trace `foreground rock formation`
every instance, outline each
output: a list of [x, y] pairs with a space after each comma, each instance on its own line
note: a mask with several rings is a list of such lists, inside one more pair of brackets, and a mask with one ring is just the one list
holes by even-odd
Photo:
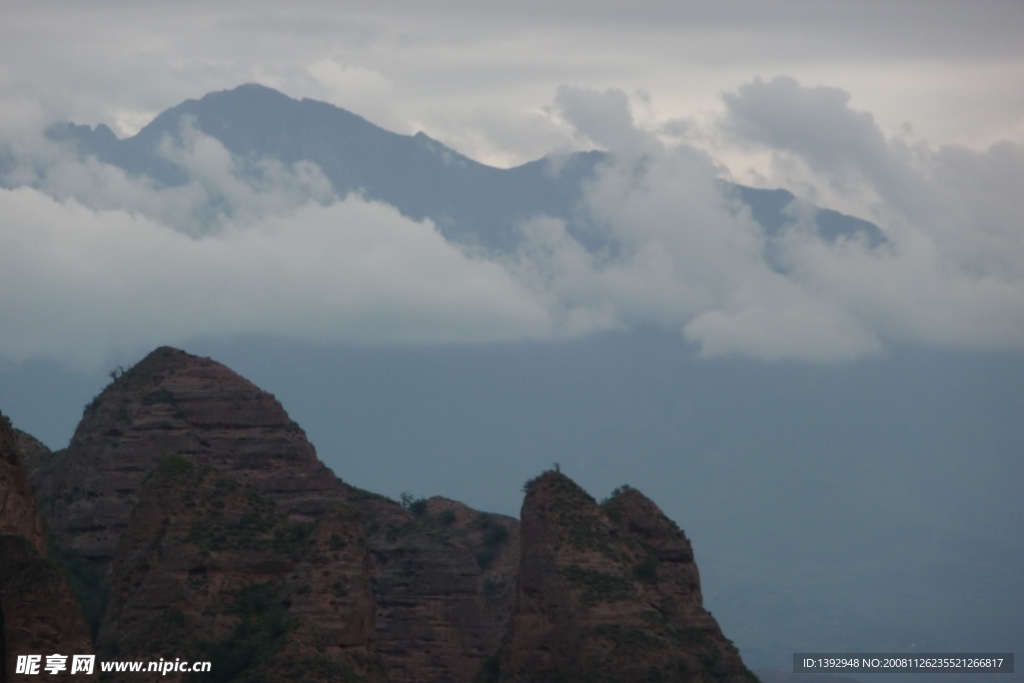
[[[600, 506], [562, 473], [547, 472], [529, 484], [520, 522], [442, 498], [395, 501], [346, 485], [319, 461], [305, 434], [273, 397], [219, 363], [164, 346], [121, 375], [89, 404], [68, 449], [53, 453], [24, 433], [10, 437], [11, 447], [29, 450], [30, 477], [60, 565], [69, 574], [103, 660], [211, 660], [216, 681], [378, 681], [436, 683], [578, 681], [677, 681], [743, 683], [755, 680], [702, 604], [698, 573], [687, 537], [639, 492], [625, 487]], [[3, 523], [18, 528], [23, 546], [40, 556], [46, 539], [38, 517], [19, 513]], [[16, 509], [34, 506], [24, 475], [9, 487]], [[167, 680], [208, 680], [171, 672]]]
[[[295, 534], [306, 528], [315, 539], [332, 514], [345, 509], [361, 535], [369, 576], [351, 590], [372, 592], [359, 618], [373, 625], [361, 645], [346, 644], [347, 651], [374, 652], [390, 681], [470, 680], [500, 645], [514, 597], [517, 520], [480, 513], [455, 502], [435, 499], [407, 506], [344, 484], [317, 459], [315, 450], [276, 399], [219, 363], [163, 346], [120, 376], [89, 404], [67, 450], [34, 458], [31, 479], [39, 494], [43, 514], [65, 553], [103, 578], [82, 599], [94, 605], [99, 650], [179, 655], [174, 646], [193, 633], [190, 647], [208, 647], [245, 620], [205, 616], [173, 606], [187, 617], [172, 624], [150, 624], [161, 608], [146, 608], [129, 594], [141, 579], [145, 585], [160, 585], [183, 601], [213, 602], [231, 612], [231, 597], [252, 586], [272, 586], [277, 600], [290, 603], [281, 618], [297, 623], [307, 618], [302, 598], [288, 597], [301, 588], [316, 599], [332, 595], [337, 578], [317, 590], [318, 583], [295, 583], [296, 576], [316, 570], [334, 577], [339, 570], [319, 566], [324, 550], [308, 550], [305, 561], [268, 561], [273, 552], [266, 529], [228, 556], [209, 550], [218, 561], [182, 569], [178, 563], [205, 551], [181, 534], [168, 536], [164, 525], [193, 528], [203, 524], [171, 503], [189, 492], [154, 486], [149, 479], [166, 462], [185, 462], [246, 494], [222, 499], [224, 519], [243, 520], [250, 495], [272, 507], [277, 520], [273, 533]], [[208, 573], [220, 592], [200, 599], [182, 571]], [[340, 610], [319, 628], [321, 633], [341, 632], [354, 614]], [[371, 681], [376, 664], [354, 654], [348, 668]], [[143, 579], [124, 558], [138, 555], [132, 548], [164, 548], [136, 563], [147, 570]], [[316, 647], [319, 636], [308, 634], [288, 641]], [[248, 671], [265, 670], [271, 662], [251, 660]], [[140, 640], [136, 633], [158, 633], [163, 628], [167, 635]], [[174, 516], [149, 519], [157, 510]], [[116, 634], [133, 631], [128, 643]], [[243, 568], [262, 565], [260, 572]]]
[[698, 572], [688, 538], [649, 500], [633, 488], [623, 487], [601, 506], [566, 476], [558, 472], [547, 472], [529, 483], [522, 510], [522, 557], [516, 606], [500, 661], [500, 680], [517, 683], [556, 681], [684, 681], [753, 683], [757, 680], [743, 664], [735, 647], [725, 638], [712, 616], [703, 607]]
[[[15, 669], [17, 655], [57, 653], [71, 655], [92, 653], [92, 646], [82, 613], [63, 575], [47, 558], [45, 532], [37, 511], [35, 497], [29, 485], [18, 438], [8, 419], [0, 413], [0, 660], [3, 664], [0, 682], [37, 680], [40, 675], [17, 675]], [[44, 674], [50, 680], [71, 680], [70, 665], [62, 673]], [[95, 676], [75, 675], [75, 680], [94, 680]]]
[[[370, 582], [370, 561], [360, 521], [351, 507], [341, 504], [310, 523], [293, 520], [269, 499], [239, 481], [185, 456], [173, 455], [161, 462], [137, 490], [139, 501], [120, 540], [109, 575], [110, 597], [97, 639], [97, 651], [128, 659], [149, 659], [153, 655], [212, 661], [218, 680], [263, 678], [309, 682], [327, 679], [386, 681], [375, 647], [374, 608]], [[137, 674], [122, 674], [125, 681]]]
[[153, 352], [111, 384], [89, 404], [67, 450], [50, 457], [33, 475], [33, 482], [51, 481], [49, 489], [42, 489], [41, 508], [48, 523], [63, 544], [106, 569], [139, 499], [138, 490], [145, 477], [170, 454], [187, 456], [227, 474], [273, 500], [289, 515], [309, 520], [329, 509], [338, 497], [339, 481], [319, 460], [301, 429], [289, 417], [276, 399], [219, 363], [163, 346]]

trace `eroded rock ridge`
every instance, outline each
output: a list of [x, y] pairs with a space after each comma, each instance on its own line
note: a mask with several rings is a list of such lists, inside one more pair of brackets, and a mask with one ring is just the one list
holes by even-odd
[[[445, 498], [395, 501], [347, 485], [319, 461], [305, 434], [273, 396], [216, 362], [163, 346], [114, 379], [87, 407], [68, 449], [54, 453], [28, 435], [11, 433], [3, 447], [28, 451], [29, 482], [10, 480], [11, 500], [38, 498], [42, 517], [8, 516], [31, 552], [46, 552], [45, 522], [57, 562], [71, 579], [102, 660], [180, 658], [212, 661], [216, 681], [378, 681], [435, 683], [577, 681], [675, 681], [741, 683], [755, 680], [702, 604], [699, 577], [688, 538], [649, 499], [625, 486], [601, 506], [563, 474], [549, 471], [529, 483], [521, 519], [481, 512]], [[167, 680], [205, 680], [202, 676], [170, 673]]]

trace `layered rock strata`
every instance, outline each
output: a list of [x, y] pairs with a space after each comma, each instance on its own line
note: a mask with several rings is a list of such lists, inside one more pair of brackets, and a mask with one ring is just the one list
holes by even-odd
[[755, 683], [757, 679], [744, 665], [735, 646], [725, 638], [713, 617], [703, 607], [698, 573], [689, 539], [650, 501], [634, 489], [622, 488], [602, 507], [561, 472], [547, 472], [529, 483], [521, 515], [521, 556], [517, 600], [500, 661], [500, 681], [512, 683], [559, 681], [666, 681]]

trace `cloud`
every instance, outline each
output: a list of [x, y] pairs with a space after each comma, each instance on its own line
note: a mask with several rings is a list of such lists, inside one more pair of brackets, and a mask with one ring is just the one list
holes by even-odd
[[640, 130], [635, 126], [630, 109], [628, 96], [622, 90], [610, 89], [602, 92], [592, 89], [561, 85], [557, 90], [555, 106], [576, 131], [597, 145], [620, 156], [634, 157], [659, 147], [652, 136]]
[[[536, 147], [514, 133], [520, 123], [549, 100], [554, 87], [566, 82], [604, 89], [610, 85], [651, 91], [669, 119], [716, 106], [720, 90], [760, 73], [784, 71], [808, 80], [842, 81], [888, 127], [909, 120], [936, 139], [987, 141], [1013, 130], [1019, 143], [1024, 87], [1021, 4], [1015, 0], [870, 2], [787, 0], [758, 4], [743, 0], [709, 2], [649, 0], [624, 6], [610, 2], [481, 3], [464, 0], [434, 3], [298, 0], [285, 5], [258, 0], [209, 3], [95, 1], [87, 4], [58, 0], [47, 3], [15, 3], [7, 7], [0, 28], [0, 103], [22, 95], [42, 102], [49, 118], [108, 124], [121, 135], [130, 134], [153, 115], [188, 98], [250, 82], [262, 82], [295, 96], [328, 99], [402, 133], [421, 129], [438, 140], [455, 144], [486, 138], [463, 153], [486, 153], [490, 159], [528, 160]], [[470, 113], [479, 108], [512, 113], [506, 124], [495, 117], [476, 123]]]
[[[792, 358], [816, 362], [846, 361], [881, 350], [881, 340], [840, 304], [771, 267], [765, 256], [767, 237], [745, 208], [726, 192], [718, 179], [720, 170], [707, 155], [681, 144], [638, 157], [613, 155], [587, 190], [582, 210], [602, 231], [609, 248], [590, 252], [566, 234], [565, 226], [553, 220], [538, 221], [528, 227], [515, 272], [536, 291], [557, 299], [558, 308], [595, 327], [620, 328], [651, 326], [677, 330], [705, 356], [740, 355], [769, 360]], [[808, 229], [800, 239], [821, 243]], [[868, 246], [857, 243], [846, 248], [866, 250]]]
[[821, 184], [857, 200], [869, 196], [867, 208], [887, 231], [892, 247], [876, 254], [806, 242], [788, 246], [795, 267], [793, 277], [837, 296], [837, 301], [887, 341], [990, 348], [1020, 348], [1024, 335], [1024, 198], [1016, 188], [1024, 186], [1024, 147], [1004, 141], [982, 151], [949, 145], [936, 148], [919, 141], [885, 137], [869, 113], [851, 109], [848, 94], [837, 88], [803, 87], [792, 79], [781, 77], [768, 82], [757, 80], [724, 97], [728, 108], [727, 128], [747, 140], [807, 165]]
[[1024, 186], [1024, 148], [1005, 142], [981, 152], [950, 146], [934, 149], [925, 144], [885, 138], [870, 114], [850, 108], [848, 94], [837, 88], [806, 88], [783, 76], [767, 83], [756, 79], [724, 97], [729, 112], [722, 126], [743, 144], [755, 144], [802, 161], [820, 183], [856, 198], [872, 197], [871, 211], [886, 231], [889, 243], [877, 249], [859, 239], [826, 242], [817, 236], [808, 213], [797, 209], [786, 231], [768, 238], [716, 180], [724, 173], [711, 158], [684, 144], [663, 147], [632, 124], [625, 93], [562, 88], [556, 103], [581, 132], [613, 152], [588, 190], [582, 209], [615, 249], [590, 253], [563, 234], [565, 226], [538, 223], [530, 228], [519, 274], [584, 319], [604, 319], [609, 326], [655, 325], [678, 329], [707, 356], [740, 355], [770, 360], [788, 358], [816, 362], [840, 362], [878, 353], [896, 343], [991, 349], [1022, 349], [1024, 340], [1024, 200], [1017, 188]]
[[979, 151], [953, 145], [934, 147], [923, 142], [897, 137], [887, 139], [868, 113], [854, 110], [849, 105], [849, 95], [838, 88], [804, 88], [791, 78], [779, 77], [767, 83], [758, 79], [725, 96], [728, 112], [727, 127], [743, 138], [808, 165], [822, 183], [853, 196], [874, 198], [870, 209], [898, 241], [897, 249], [904, 258], [911, 259], [910, 250], [927, 250], [946, 283], [958, 278], [979, 283], [990, 278], [993, 286], [1019, 284], [1024, 275], [1024, 196], [1018, 189], [1024, 185], [1024, 146], [1004, 141]]
[[[36, 185], [0, 190], [0, 293], [0, 356], [10, 360], [54, 357], [81, 366], [95, 366], [114, 354], [135, 355], [162, 343], [178, 343], [200, 335], [268, 334], [327, 343], [446, 343], [521, 339], [551, 334], [548, 312], [500, 265], [470, 256], [445, 241], [429, 222], [413, 222], [391, 207], [354, 196], [325, 199], [318, 169], [265, 162], [257, 186], [239, 172], [238, 164], [214, 139], [198, 137], [187, 147], [166, 150], [193, 172], [193, 180], [182, 188], [157, 188], [93, 160], [52, 159]], [[214, 229], [200, 229], [195, 216], [176, 222], [164, 219], [178, 208], [184, 216], [205, 207], [213, 215], [204, 217]]]
[[894, 344], [1021, 350], [1024, 345], [1024, 198], [1024, 150], [1008, 142], [980, 151], [884, 136], [870, 114], [851, 108], [848, 95], [837, 88], [806, 88], [790, 78], [749, 82], [726, 96], [727, 114], [721, 125], [738, 142], [802, 164], [812, 182], [861, 204], [886, 232], [887, 242], [877, 247], [860, 238], [821, 239], [807, 205], [796, 205], [784, 230], [768, 236], [720, 180], [726, 172], [710, 155], [685, 143], [667, 144], [635, 123], [625, 92], [560, 87], [553, 106], [575, 133], [611, 151], [585, 190], [577, 214], [591, 239], [580, 240], [580, 228], [543, 215], [525, 224], [519, 251], [499, 256], [471, 253], [445, 240], [430, 223], [408, 220], [391, 207], [354, 196], [338, 198], [316, 165], [234, 157], [219, 143], [185, 125], [177, 137], [165, 139], [160, 152], [186, 170], [190, 180], [179, 187], [161, 187], [92, 159], [78, 159], [21, 125], [4, 146], [8, 166], [0, 199], [0, 320], [0, 357], [16, 360], [45, 357], [94, 366], [115, 354], [136, 355], [150, 347], [210, 335], [266, 334], [325, 343], [412, 344], [559, 338], [652, 326], [676, 331], [702, 355], [833, 363], [881, 353]]
[[840, 88], [823, 86], [804, 88], [793, 78], [780, 76], [767, 83], [759, 78], [738, 88], [736, 92], [724, 94], [723, 99], [730, 115], [729, 123], [738, 138], [763, 144], [770, 148], [791, 150], [806, 159], [815, 170], [827, 172], [834, 176], [856, 171], [881, 174], [886, 172], [887, 143], [870, 113], [849, 109], [850, 94]]

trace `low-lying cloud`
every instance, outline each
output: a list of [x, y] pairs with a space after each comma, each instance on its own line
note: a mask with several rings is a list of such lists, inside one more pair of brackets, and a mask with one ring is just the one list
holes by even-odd
[[193, 171], [193, 181], [180, 188], [159, 188], [92, 159], [81, 162], [60, 156], [29, 185], [0, 190], [0, 292], [0, 356], [14, 360], [48, 357], [92, 367], [114, 354], [131, 355], [163, 343], [180, 343], [199, 335], [269, 334], [321, 342], [394, 343], [482, 342], [548, 335], [547, 312], [519, 282], [496, 263], [470, 256], [444, 240], [431, 224], [407, 220], [395, 208], [355, 196], [326, 198], [330, 186], [315, 167], [301, 164], [288, 170], [269, 160], [257, 187], [241, 177], [230, 156], [217, 141], [205, 137], [187, 149], [170, 150]]
[[584, 246], [561, 221], [541, 216], [522, 226], [524, 239], [516, 253], [484, 255], [446, 241], [431, 223], [410, 220], [391, 207], [358, 196], [338, 197], [315, 165], [236, 159], [218, 142], [186, 127], [179, 141], [166, 141], [161, 153], [190, 172], [188, 184], [165, 188], [92, 159], [81, 159], [39, 136], [6, 135], [7, 166], [0, 192], [0, 359], [54, 358], [85, 367], [199, 336], [266, 334], [326, 343], [463, 343], [578, 336], [602, 330], [652, 326], [675, 330], [702, 355], [842, 362], [877, 353], [896, 343], [1021, 350], [1024, 342], [1024, 148], [1005, 142], [982, 152], [885, 137], [870, 115], [850, 108], [847, 94], [837, 88], [805, 88], [789, 78], [750, 82], [724, 97], [727, 112], [719, 131], [738, 145], [760, 147], [786, 161], [779, 169], [798, 163], [823, 190], [859, 204], [885, 231], [888, 243], [875, 247], [858, 238], [824, 241], [814, 229], [811, 212], [795, 204], [787, 228], [770, 237], [721, 183], [725, 171], [710, 155], [686, 144], [667, 145], [634, 123], [624, 93], [560, 87], [554, 106], [578, 134], [610, 152], [586, 191], [579, 212], [604, 247]]

